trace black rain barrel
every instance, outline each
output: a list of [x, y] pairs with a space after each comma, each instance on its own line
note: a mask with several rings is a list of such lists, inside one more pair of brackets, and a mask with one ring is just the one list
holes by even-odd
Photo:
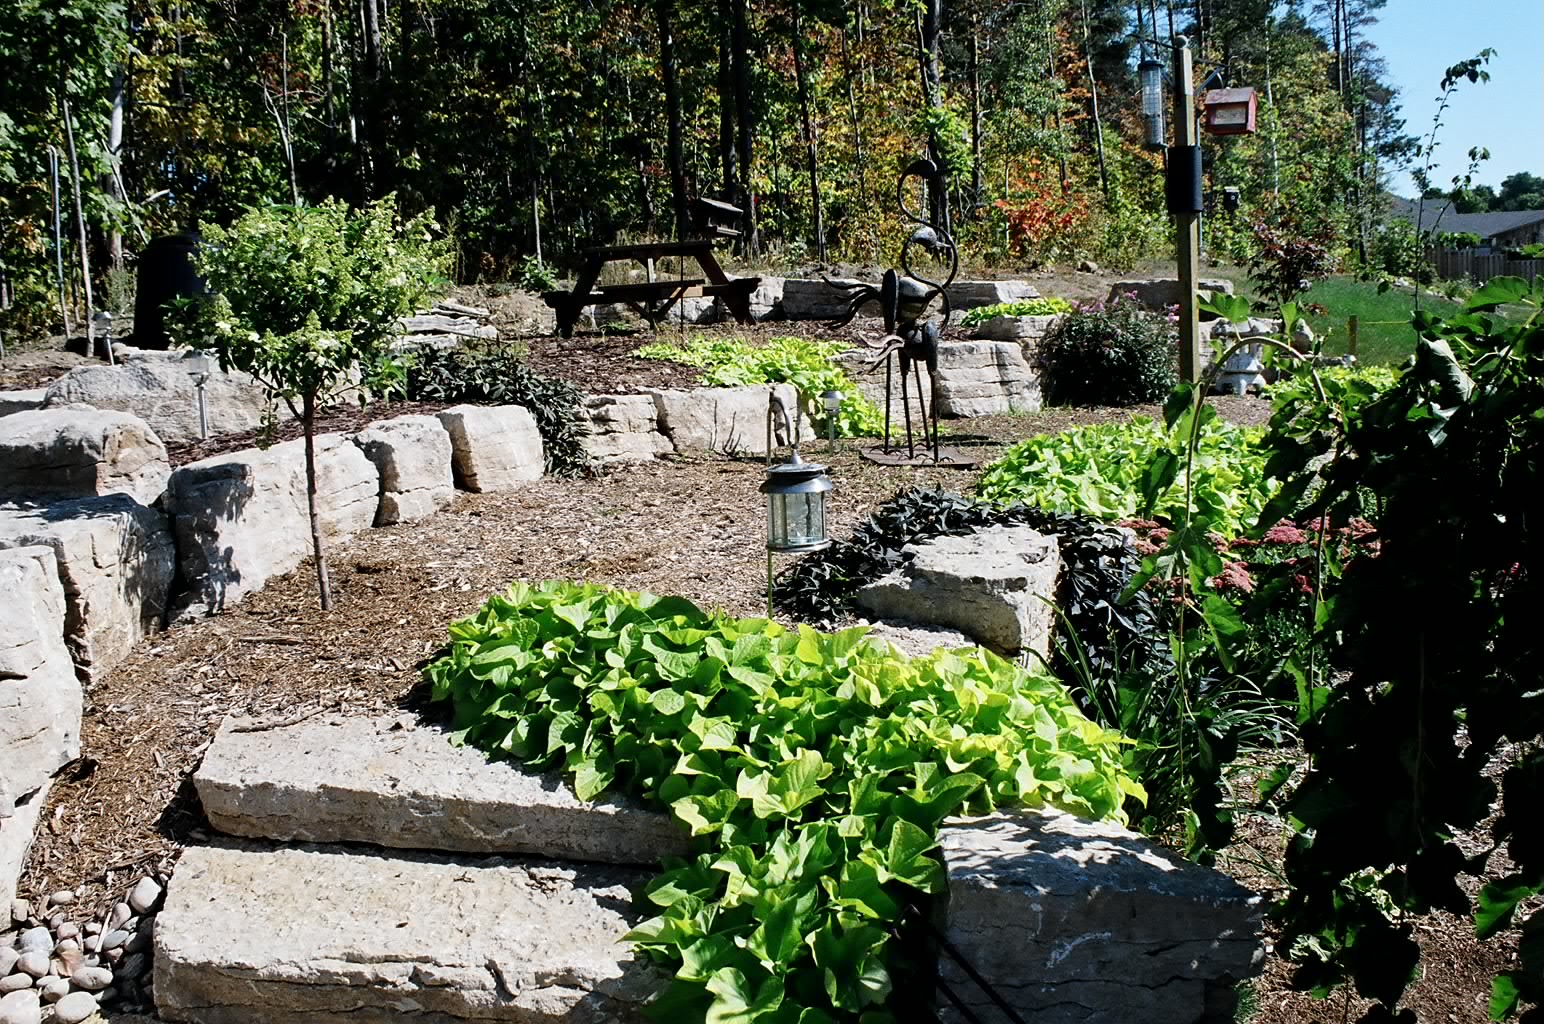
[[165, 305], [174, 298], [207, 295], [207, 283], [194, 272], [192, 258], [200, 242], [197, 232], [189, 231], [157, 238], [148, 243], [139, 258], [136, 288], [134, 346], [143, 349], [166, 350], [171, 342], [165, 326]]

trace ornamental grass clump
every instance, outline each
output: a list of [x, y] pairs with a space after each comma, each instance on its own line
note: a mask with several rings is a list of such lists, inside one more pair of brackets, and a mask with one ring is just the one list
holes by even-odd
[[685, 600], [551, 581], [537, 586], [517, 584], [450, 628], [451, 648], [427, 669], [435, 700], [451, 703], [457, 738], [492, 754], [570, 776], [582, 800], [619, 790], [669, 813], [694, 836], [694, 856], [668, 864], [641, 896], [650, 916], [629, 935], [638, 948], [670, 969], [674, 981], [656, 1005], [664, 1020], [894, 1020], [888, 1003], [902, 960], [893, 931], [904, 907], [943, 887], [935, 833], [946, 816], [1010, 806], [1055, 806], [1089, 817], [1123, 821], [1122, 803], [1144, 791], [1121, 767], [1123, 738], [1083, 717], [1059, 682], [974, 648], [912, 659], [867, 639], [865, 628], [828, 633], [702, 611]]

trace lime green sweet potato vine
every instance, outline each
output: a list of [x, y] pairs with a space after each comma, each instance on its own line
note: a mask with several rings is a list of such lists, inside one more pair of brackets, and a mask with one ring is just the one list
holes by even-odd
[[803, 1024], [842, 1020], [885, 1021], [897, 951], [890, 932], [904, 902], [940, 889], [943, 873], [932, 852], [944, 817], [1007, 805], [1052, 805], [1087, 816], [1120, 819], [1122, 800], [1142, 790], [1121, 768], [1121, 738], [1082, 717], [1059, 684], [976, 649], [908, 659], [866, 639], [863, 628], [830, 634], [701, 611], [687, 601], [566, 582], [533, 586], [517, 584], [450, 629], [452, 647], [428, 669], [435, 699], [452, 702], [459, 737], [491, 754], [567, 773], [584, 799], [615, 789], [667, 810], [696, 837], [694, 859], [672, 864], [645, 891], [653, 915], [631, 934], [640, 949], [673, 968], [675, 980], [658, 1005], [668, 1019]]

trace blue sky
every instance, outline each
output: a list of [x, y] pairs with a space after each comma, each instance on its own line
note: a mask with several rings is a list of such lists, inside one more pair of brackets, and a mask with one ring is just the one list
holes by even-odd
[[[1493, 185], [1518, 170], [1544, 175], [1544, 0], [1390, 0], [1369, 35], [1388, 63], [1391, 83], [1398, 88], [1408, 133], [1424, 136], [1430, 131], [1440, 81], [1446, 68], [1488, 47], [1497, 50], [1488, 67], [1492, 79], [1487, 83], [1459, 85], [1438, 136], [1436, 183], [1445, 186], [1468, 166], [1467, 152], [1473, 146], [1487, 147], [1492, 155], [1477, 172], [1476, 182]], [[1408, 175], [1401, 175], [1392, 185], [1399, 194], [1415, 194]]]

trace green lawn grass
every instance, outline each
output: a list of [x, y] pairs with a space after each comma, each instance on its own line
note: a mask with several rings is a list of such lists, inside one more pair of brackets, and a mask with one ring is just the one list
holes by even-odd
[[[1324, 315], [1307, 314], [1307, 318], [1316, 334], [1324, 338], [1324, 351], [1329, 354], [1343, 354], [1347, 349], [1347, 321], [1353, 315], [1358, 316], [1358, 360], [1364, 364], [1398, 364], [1413, 352], [1417, 336], [1409, 323], [1414, 301], [1410, 289], [1395, 289], [1379, 294], [1376, 284], [1345, 277], [1334, 277], [1318, 283], [1303, 296], [1302, 303], [1315, 303], [1327, 309]], [[1427, 290], [1422, 293], [1421, 308], [1439, 313], [1456, 313], [1460, 306]]]

